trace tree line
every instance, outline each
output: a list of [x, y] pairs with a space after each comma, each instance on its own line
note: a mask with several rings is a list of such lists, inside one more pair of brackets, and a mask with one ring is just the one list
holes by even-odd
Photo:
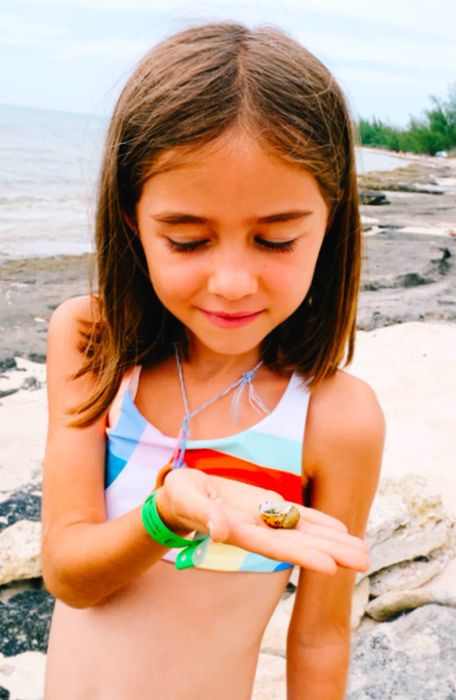
[[447, 99], [440, 99], [434, 96], [430, 96], [432, 106], [424, 112], [423, 117], [419, 118], [411, 117], [408, 124], [405, 128], [397, 128], [374, 117], [370, 119], [361, 118], [356, 125], [361, 145], [380, 147], [397, 152], [402, 151], [433, 155], [440, 151], [445, 151], [452, 155], [456, 155], [456, 82], [449, 87], [449, 94]]

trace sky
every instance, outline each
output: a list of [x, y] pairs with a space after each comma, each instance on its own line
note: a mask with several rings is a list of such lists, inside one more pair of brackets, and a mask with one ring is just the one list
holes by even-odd
[[411, 116], [419, 117], [432, 106], [430, 95], [446, 100], [451, 83], [456, 83], [456, 0], [381, 0], [242, 0], [103, 0], [0, 0], [0, 103], [92, 114], [110, 115], [118, 94], [141, 56], [159, 40], [184, 28], [209, 21], [228, 19], [239, 20], [251, 27], [261, 24], [272, 24], [283, 29], [297, 39], [327, 65], [343, 88], [355, 119], [377, 117], [396, 126], [406, 126]]

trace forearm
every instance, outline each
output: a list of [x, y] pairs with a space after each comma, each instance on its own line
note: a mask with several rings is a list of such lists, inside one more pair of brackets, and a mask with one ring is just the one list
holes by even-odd
[[287, 700], [344, 700], [346, 691], [350, 662], [350, 638], [348, 634], [345, 642], [317, 647], [306, 647], [289, 640], [287, 646]]
[[[43, 557], [43, 576], [46, 587], [54, 596], [73, 607], [82, 608], [94, 606], [135, 579], [161, 558], [168, 548], [156, 543], [143, 527], [141, 512], [142, 506], [138, 507], [118, 518], [100, 523], [76, 523], [66, 528], [45, 546], [46, 553]], [[173, 528], [176, 534], [186, 535], [184, 531]], [[171, 525], [161, 511], [161, 516], [165, 523]]]

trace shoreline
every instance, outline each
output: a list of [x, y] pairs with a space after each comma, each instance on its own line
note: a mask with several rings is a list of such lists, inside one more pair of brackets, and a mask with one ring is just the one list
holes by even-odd
[[[420, 157], [414, 162], [390, 171], [380, 171], [358, 176], [359, 189], [382, 194], [384, 205], [364, 204], [360, 206], [363, 228], [363, 257], [357, 328], [366, 331], [409, 321], [456, 322], [456, 159], [434, 158], [430, 168], [429, 159]], [[94, 252], [77, 255], [44, 256], [7, 260], [0, 263], [0, 297], [5, 301], [0, 319], [0, 370], [13, 364], [15, 355], [44, 362], [46, 355], [47, 325], [53, 310], [66, 299], [89, 293], [89, 275], [95, 281], [96, 258]]]

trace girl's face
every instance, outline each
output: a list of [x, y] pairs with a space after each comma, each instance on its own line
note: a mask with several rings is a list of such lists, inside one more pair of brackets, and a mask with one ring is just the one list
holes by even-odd
[[327, 225], [328, 209], [313, 176], [286, 163], [262, 149], [256, 141], [241, 133], [229, 133], [216, 142], [183, 155], [176, 150], [163, 153], [154, 166], [154, 173], [145, 184], [136, 209], [137, 227], [146, 257], [152, 285], [163, 305], [186, 326], [190, 333], [192, 350], [253, 359], [257, 357], [260, 341], [299, 307], [308, 292]]

